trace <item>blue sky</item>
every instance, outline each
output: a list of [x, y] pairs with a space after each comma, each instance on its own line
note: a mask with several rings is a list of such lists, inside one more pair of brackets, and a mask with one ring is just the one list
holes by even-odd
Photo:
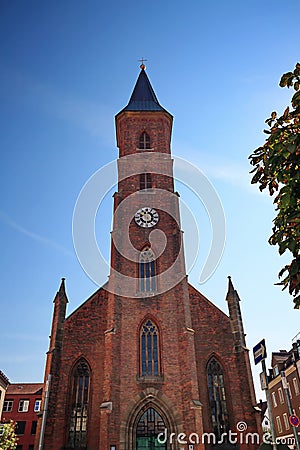
[[[0, 2], [0, 108], [1, 130], [0, 136], [2, 160], [0, 223], [1, 241], [1, 288], [0, 367], [13, 382], [42, 381], [53, 306], [52, 302], [62, 277], [66, 277], [70, 313], [97, 288], [81, 268], [74, 251], [72, 239], [72, 216], [77, 197], [84, 184], [94, 172], [117, 157], [114, 123], [114, 115], [126, 105], [139, 72], [138, 58], [147, 57], [147, 72], [161, 104], [174, 115], [172, 146], [174, 154], [191, 162], [203, 171], [217, 190], [225, 212], [227, 227], [226, 245], [221, 262], [210, 280], [199, 287], [198, 280], [210, 237], [209, 220], [201, 203], [179, 182], [176, 188], [197, 217], [201, 244], [199, 260], [190, 274], [190, 281], [219, 307], [226, 311], [227, 276], [231, 275], [240, 296], [249, 349], [262, 338], [266, 338], [269, 353], [291, 346], [291, 340], [299, 331], [299, 312], [294, 310], [290, 296], [275, 285], [277, 273], [289, 258], [278, 256], [277, 249], [268, 245], [274, 211], [271, 199], [250, 184], [248, 155], [264, 141], [264, 122], [272, 110], [282, 111], [290, 100], [292, 93], [277, 87], [281, 74], [292, 69], [299, 60], [298, 37], [299, 21], [298, 2], [291, 0], [286, 8], [278, 1], [165, 1], [139, 2], [70, 1], [40, 2], [15, 0]], [[100, 246], [108, 253], [111, 223], [112, 190], [105, 200], [97, 218]], [[255, 384], [258, 384], [258, 370], [254, 369]]]

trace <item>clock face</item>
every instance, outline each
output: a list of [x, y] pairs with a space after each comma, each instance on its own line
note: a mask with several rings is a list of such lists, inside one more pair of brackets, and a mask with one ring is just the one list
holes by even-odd
[[158, 223], [159, 219], [159, 216], [157, 212], [153, 209], [149, 207], [143, 207], [137, 211], [134, 217], [135, 221], [140, 227], [149, 228], [154, 226]]

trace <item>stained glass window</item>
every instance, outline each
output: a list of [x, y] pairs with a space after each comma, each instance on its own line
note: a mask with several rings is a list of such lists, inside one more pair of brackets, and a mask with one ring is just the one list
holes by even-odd
[[223, 371], [218, 361], [214, 357], [209, 362], [207, 371], [209, 396], [210, 402], [212, 423], [213, 427], [213, 431], [216, 437], [220, 438], [222, 434], [228, 432], [229, 426], [228, 415], [226, 401], [226, 396], [224, 382], [224, 376]]
[[149, 318], [143, 325], [141, 329], [140, 341], [141, 355], [141, 375], [144, 376], [156, 377], [160, 375], [159, 347], [159, 335], [157, 327]]
[[87, 436], [88, 403], [89, 397], [89, 393], [90, 375], [88, 366], [85, 360], [82, 359], [77, 365], [74, 371], [72, 383], [71, 412], [68, 447], [75, 449], [85, 449], [87, 444], [86, 440]]
[[136, 445], [137, 450], [166, 450], [166, 444], [160, 442], [157, 438], [158, 434], [164, 433], [166, 427], [163, 419], [154, 408], [150, 407], [141, 416], [137, 425], [136, 433], [137, 447]]

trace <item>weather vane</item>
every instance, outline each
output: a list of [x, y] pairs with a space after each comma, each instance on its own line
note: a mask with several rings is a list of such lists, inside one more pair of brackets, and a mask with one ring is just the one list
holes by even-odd
[[143, 58], [139, 60], [138, 61], [142, 63], [140, 66], [140, 67], [142, 70], [146, 69], [146, 67], [144, 63], [144, 62], [148, 60], [144, 58]]

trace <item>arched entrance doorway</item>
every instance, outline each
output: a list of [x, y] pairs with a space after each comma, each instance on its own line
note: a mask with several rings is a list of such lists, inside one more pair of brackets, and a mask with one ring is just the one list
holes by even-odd
[[[166, 428], [165, 422], [161, 416], [153, 407], [148, 407], [141, 415], [138, 420], [136, 428], [136, 450], [166, 450], [167, 448], [166, 443], [159, 442], [158, 437], [158, 433], [164, 433]], [[161, 442], [163, 439], [161, 437]]]

